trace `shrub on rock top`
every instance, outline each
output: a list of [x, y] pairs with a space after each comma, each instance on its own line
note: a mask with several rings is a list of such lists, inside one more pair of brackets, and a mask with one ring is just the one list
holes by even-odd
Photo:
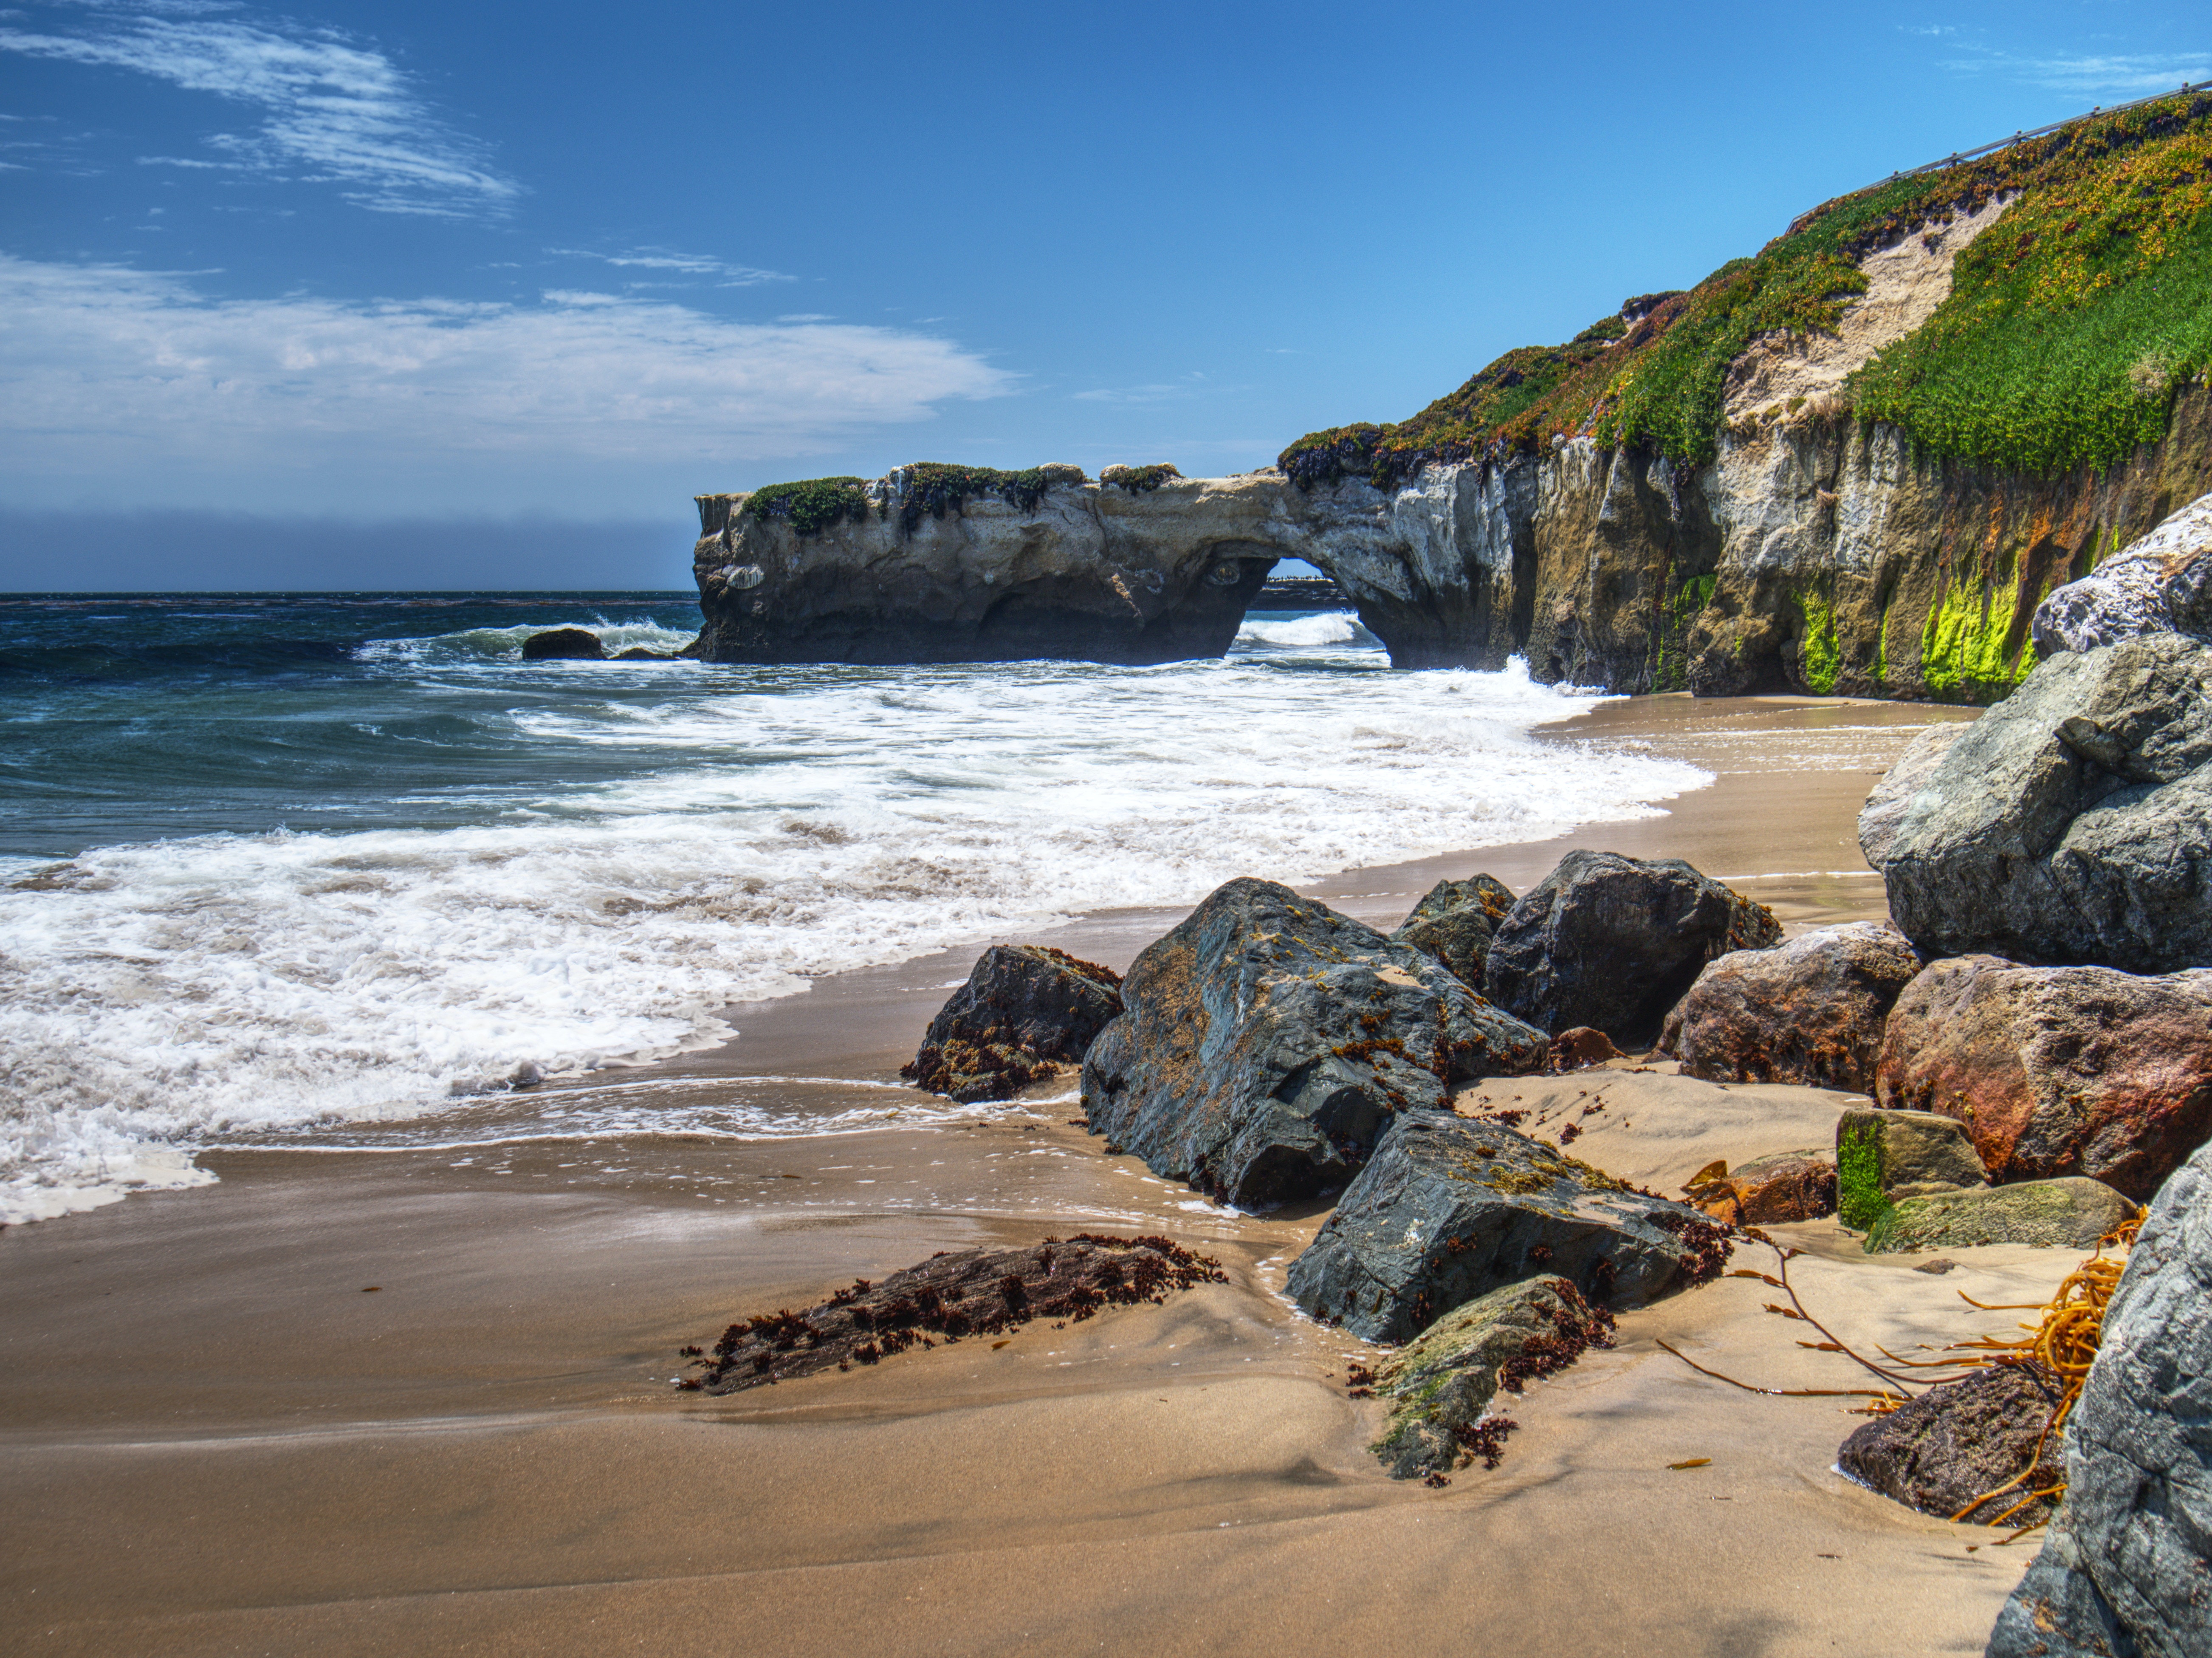
[[1139, 957], [1121, 987], [1125, 1011], [1098, 1036], [1085, 1061], [1081, 1096], [1091, 1127], [1162, 1175], [1243, 1205], [1274, 1203], [1342, 1187], [1361, 1166], [1396, 1113], [1446, 1104], [1453, 1087], [1484, 1075], [1522, 1074], [1540, 1068], [1547, 1048], [1543, 1034], [1482, 1001], [1435, 958], [1274, 883], [1247, 878], [1229, 882]]
[[1541, 884], [1517, 902], [1497, 929], [1485, 963], [1486, 994], [1517, 1017], [1550, 1033], [1584, 1025], [1601, 1029], [1622, 1048], [1647, 1048], [1660, 1035], [1662, 1020], [1709, 962], [1731, 950], [1762, 948], [1779, 942], [1782, 930], [1770, 910], [1676, 859], [1644, 860], [1605, 852], [1578, 850], [1568, 853]]

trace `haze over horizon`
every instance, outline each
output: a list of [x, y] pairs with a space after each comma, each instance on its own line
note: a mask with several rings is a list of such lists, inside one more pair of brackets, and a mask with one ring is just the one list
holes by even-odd
[[1248, 471], [1313, 428], [1407, 416], [1509, 347], [1565, 339], [1636, 291], [1689, 285], [1821, 200], [1950, 152], [2212, 74], [2203, 11], [2178, 4], [1874, 5], [1847, 17], [1726, 3], [1652, 27], [1648, 9], [1392, 7], [1360, 21], [1320, 5], [912, 9], [862, 3], [834, 14], [675, 3], [643, 11], [313, 1], [283, 11], [218, 0], [76, 0], [0, 10], [0, 588], [685, 587], [694, 493], [936, 459], [1006, 466], [1170, 460], [1191, 474]]

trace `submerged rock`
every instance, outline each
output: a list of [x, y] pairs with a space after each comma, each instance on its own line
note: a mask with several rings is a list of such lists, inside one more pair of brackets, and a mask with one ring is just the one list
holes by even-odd
[[521, 657], [525, 661], [569, 659], [608, 660], [605, 648], [597, 635], [586, 630], [571, 627], [544, 631], [528, 636], [521, 645]]
[[2104, 965], [2145, 974], [2212, 964], [2212, 647], [2168, 634], [2045, 659], [2012, 696], [1969, 726], [1913, 795], [1882, 865], [1892, 915], [1914, 944], [1934, 957], [1989, 952], [2029, 963]]
[[1851, 924], [1812, 931], [1771, 948], [1730, 952], [1706, 965], [1684, 998], [1668, 1015], [1659, 1047], [1680, 1059], [1682, 1073], [1712, 1081], [1796, 1084], [1856, 1092], [1871, 1091], [1890, 1008], [1922, 967], [1919, 957], [1894, 926], [1885, 922]]
[[900, 1068], [902, 1076], [930, 1090], [964, 1102], [1011, 1098], [1021, 1088], [1081, 1059], [1100, 1030], [1122, 1011], [1119, 977], [1111, 969], [1044, 946], [994, 945], [977, 961], [967, 981], [945, 1003], [930, 1024], [916, 1058]]
[[1905, 1198], [1983, 1186], [1987, 1174], [1962, 1125], [1952, 1118], [1926, 1112], [1861, 1108], [1844, 1111], [1838, 1120], [1836, 1149], [1838, 1175], [1838, 1214], [1844, 1227], [1864, 1231], [1876, 1224], [1897, 1201]]
[[1516, 901], [1510, 889], [1485, 873], [1463, 881], [1441, 880], [1425, 895], [1390, 938], [1433, 955], [1474, 990], [1482, 991], [1484, 961], [1496, 927]]
[[2103, 1181], [2140, 1201], [2148, 1199], [2177, 1166], [2212, 1135], [2212, 969], [2148, 976], [2093, 967], [2038, 969], [1979, 954], [1934, 963], [1900, 997], [1887, 1026], [1875, 1094], [1878, 1103], [1940, 1113], [1960, 1120], [1992, 1178], [2002, 1181], [2081, 1174]]
[[1612, 1315], [1589, 1305], [1568, 1279], [1544, 1274], [1490, 1291], [1442, 1316], [1417, 1339], [1384, 1361], [1375, 1373], [1372, 1390], [1394, 1406], [1385, 1432], [1370, 1448], [1398, 1479], [1433, 1477], [1475, 1452], [1494, 1460], [1495, 1448], [1480, 1446], [1477, 1428], [1498, 1392], [1520, 1393], [1527, 1382], [1561, 1370], [1590, 1347], [1610, 1347], [1613, 1341]]
[[2087, 1177], [2071, 1177], [1937, 1193], [1900, 1199], [1870, 1227], [1863, 1248], [1871, 1254], [2005, 1243], [2087, 1249], [2134, 1216], [2137, 1206], [2112, 1187]]
[[1701, 1175], [1686, 1190], [1692, 1205], [1723, 1224], [1734, 1226], [1765, 1225], [1820, 1218], [1837, 1212], [1838, 1166], [1826, 1149], [1813, 1149], [1757, 1157], [1730, 1171], [1723, 1166]]
[[684, 1389], [720, 1394], [857, 1363], [871, 1364], [913, 1347], [1001, 1332], [1039, 1318], [1082, 1321], [1109, 1305], [1163, 1302], [1169, 1293], [1226, 1280], [1217, 1262], [1164, 1238], [1085, 1235], [1014, 1250], [944, 1252], [873, 1284], [863, 1279], [802, 1311], [757, 1315], [729, 1327], [710, 1351], [684, 1348], [702, 1375], [678, 1383]]
[[2179, 633], [2212, 640], [2212, 495], [2206, 494], [2165, 519], [2146, 536], [2100, 562], [2091, 574], [2057, 588], [2039, 605], [2032, 623], [2038, 653], [2082, 652], [2154, 634]]
[[1083, 1066], [1082, 1100], [1093, 1131], [1144, 1159], [1156, 1173], [1246, 1206], [1277, 1202], [1340, 1187], [1360, 1168], [1395, 1113], [1446, 1104], [1452, 1087], [1480, 1076], [1528, 1073], [1543, 1064], [1544, 1035], [1484, 1002], [1434, 958], [1278, 884], [1246, 877], [1226, 884], [1138, 957], [1121, 988], [1126, 1011], [1097, 1037]]
[[2049, 1498], [2023, 1499], [2058, 1482], [2062, 1473], [2061, 1435], [2049, 1428], [2063, 1394], [2057, 1377], [2036, 1364], [1994, 1364], [1978, 1369], [1962, 1380], [1935, 1386], [1891, 1413], [1876, 1417], [1852, 1432], [1841, 1446], [1838, 1464], [1848, 1476], [1911, 1508], [1948, 1520], [2029, 1527], [2048, 1519], [2054, 1505]]
[[2127, 1658], [2138, 1654], [2175, 1658], [2212, 1652], [2212, 1151], [2200, 1151], [2160, 1189], [2105, 1315], [2100, 1351], [2067, 1424], [2067, 1491], [2043, 1550], [2000, 1613], [1987, 1649], [1989, 1658]]
[[1541, 884], [1518, 901], [1498, 928], [1485, 965], [1486, 993], [1515, 1015], [1549, 1032], [1587, 1024], [1625, 1047], [1646, 1048], [1658, 1036], [1664, 1017], [1710, 961], [1731, 950], [1760, 948], [1779, 941], [1781, 930], [1771, 912], [1678, 859], [1644, 860], [1604, 852], [1579, 850], [1568, 853]]
[[1425, 1109], [1401, 1114], [1288, 1276], [1288, 1293], [1308, 1312], [1373, 1340], [1407, 1341], [1444, 1313], [1504, 1284], [1543, 1272], [1566, 1278], [1593, 1303], [1620, 1307], [1640, 1304], [1716, 1276], [1729, 1252], [1726, 1231], [1692, 1207], [1644, 1193], [1500, 1125]]

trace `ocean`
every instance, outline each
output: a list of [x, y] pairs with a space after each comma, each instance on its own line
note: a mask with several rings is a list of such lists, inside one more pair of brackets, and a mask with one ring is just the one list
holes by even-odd
[[[1681, 760], [1558, 739], [1598, 694], [1532, 683], [1524, 671], [1400, 672], [1348, 613], [1255, 613], [1227, 659], [1137, 669], [1063, 662], [904, 668], [520, 661], [529, 633], [580, 625], [619, 647], [679, 648], [699, 623], [689, 593], [14, 596], [0, 606], [0, 1224], [65, 1213], [137, 1188], [204, 1181], [196, 1149], [332, 1127], [499, 1117], [516, 1081], [574, 1077], [730, 1040], [730, 1005], [801, 992], [812, 978], [1035, 930], [1104, 907], [1188, 904], [1240, 873], [1290, 881], [1638, 817], [1711, 777]], [[590, 1108], [605, 1133], [649, 1126], [681, 1105], [680, 1088], [626, 1092], [616, 1072]], [[720, 1133], [834, 1133], [851, 1112], [768, 1104], [752, 1114], [717, 1101]]]

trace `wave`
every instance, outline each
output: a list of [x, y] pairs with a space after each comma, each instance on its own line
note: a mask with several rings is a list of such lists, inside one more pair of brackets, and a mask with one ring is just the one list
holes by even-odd
[[1238, 643], [1256, 643], [1283, 647], [1317, 647], [1350, 643], [1365, 635], [1355, 614], [1348, 612], [1322, 612], [1288, 619], [1249, 617], [1241, 625], [1237, 636]]
[[541, 698], [512, 710], [513, 732], [550, 758], [536, 786], [485, 788], [476, 821], [454, 827], [209, 835], [94, 848], [58, 862], [0, 862], [0, 1221], [198, 1174], [161, 1150], [300, 1125], [389, 1122], [501, 1092], [523, 1066], [561, 1077], [726, 1039], [729, 1004], [798, 992], [813, 977], [1040, 929], [1089, 908], [1190, 903], [1233, 875], [1297, 882], [1342, 869], [1561, 833], [1578, 823], [1637, 817], [1710, 777], [1686, 762], [1546, 743], [1537, 733], [1590, 705], [1513, 671], [1389, 673], [1375, 652], [1326, 662], [1250, 655], [1134, 671], [1055, 663], [980, 668], [689, 671], [659, 680], [663, 694]]

